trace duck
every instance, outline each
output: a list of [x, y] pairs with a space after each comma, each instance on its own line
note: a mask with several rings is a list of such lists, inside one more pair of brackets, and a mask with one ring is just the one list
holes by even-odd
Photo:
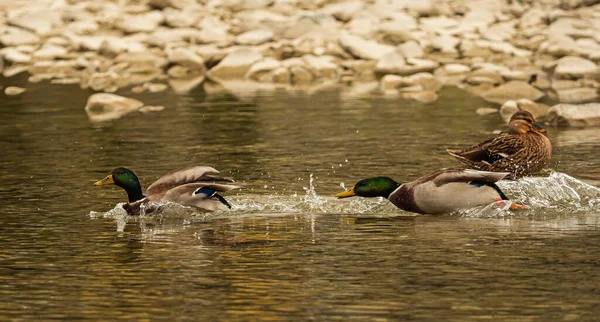
[[475, 144], [463, 150], [445, 150], [465, 167], [480, 170], [496, 172], [511, 172], [510, 180], [538, 172], [548, 165], [551, 156], [552, 146], [549, 140], [545, 135], [546, 131], [536, 123], [532, 114], [527, 111], [521, 110], [514, 113], [511, 117], [508, 126], [508, 132], [504, 132], [495, 137], [481, 143]]
[[[356, 196], [365, 197], [384, 197], [397, 207], [405, 211], [422, 214], [447, 214], [474, 207], [496, 203], [500, 206], [505, 206], [508, 198], [495, 183], [511, 174], [507, 172], [494, 172], [469, 169], [448, 169], [444, 168], [425, 175], [411, 182], [401, 184], [386, 176], [380, 176], [360, 180], [350, 189], [335, 195], [338, 199]], [[511, 203], [510, 209], [518, 209], [526, 207], [517, 203]]]
[[236, 185], [213, 183], [217, 182], [230, 182], [234, 180], [216, 176], [219, 172], [214, 168], [207, 166], [193, 166], [172, 172], [161, 177], [149, 186], [144, 195], [138, 178], [132, 170], [122, 167], [115, 168], [105, 178], [94, 183], [94, 186], [116, 185], [124, 189], [128, 196], [128, 202], [122, 205], [129, 215], [149, 214], [160, 210], [164, 202], [172, 202], [187, 206], [192, 206], [207, 212], [230, 209], [231, 205], [218, 193], [241, 188], [241, 186]]

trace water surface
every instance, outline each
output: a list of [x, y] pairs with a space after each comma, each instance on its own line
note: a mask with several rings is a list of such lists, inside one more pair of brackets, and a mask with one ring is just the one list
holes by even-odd
[[[27, 84], [28, 92], [18, 97], [3, 97], [0, 103], [0, 169], [2, 173], [0, 216], [0, 318], [8, 320], [86, 319], [95, 320], [153, 320], [164, 319], [217, 321], [296, 320], [390, 320], [475, 321], [491, 319], [513, 321], [593, 321], [600, 313], [600, 198], [599, 129], [546, 129], [555, 149], [550, 169], [538, 177], [500, 184], [508, 195], [531, 206], [519, 212], [489, 206], [444, 216], [418, 216], [399, 210], [380, 199], [335, 200], [331, 195], [367, 176], [387, 175], [406, 182], [437, 168], [457, 165], [443, 151], [480, 141], [505, 126], [497, 115], [477, 116], [474, 110], [488, 104], [454, 88], [443, 89], [439, 102], [427, 105], [376, 95], [358, 95], [354, 89], [286, 90], [239, 94], [207, 93], [199, 89], [187, 95], [121, 93], [167, 109], [159, 112], [130, 114], [114, 121], [91, 123], [83, 108], [90, 93], [71, 86]], [[137, 173], [144, 187], [167, 172], [191, 165], [211, 165], [247, 188], [226, 194], [233, 211], [208, 214], [176, 208], [159, 216], [135, 218], [125, 216], [115, 206], [127, 197], [117, 187], [92, 187], [116, 166], [127, 166]]]

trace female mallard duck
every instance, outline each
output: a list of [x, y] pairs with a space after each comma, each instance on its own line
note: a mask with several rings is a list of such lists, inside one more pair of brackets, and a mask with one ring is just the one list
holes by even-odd
[[225, 210], [232, 207], [218, 192], [226, 192], [234, 189], [241, 188], [241, 186], [210, 183], [206, 181], [225, 181], [229, 182], [233, 180], [212, 175], [219, 172], [212, 167], [202, 166], [196, 166], [176, 171], [163, 176], [150, 185], [146, 191], [146, 195], [143, 194], [138, 178], [131, 170], [124, 168], [115, 168], [108, 176], [93, 185], [100, 186], [114, 184], [124, 189], [127, 193], [129, 202], [122, 207], [131, 215], [139, 215], [142, 205], [147, 213], [155, 211], [161, 206], [150, 202], [173, 202], [188, 206], [195, 206], [206, 211]]
[[533, 116], [528, 111], [517, 111], [511, 118], [508, 127], [510, 131], [501, 133], [496, 137], [463, 150], [447, 150], [448, 153], [453, 156], [466, 167], [471, 168], [488, 171], [503, 172], [509, 172], [516, 177], [538, 172], [547, 165], [551, 156], [552, 147], [550, 142], [544, 134], [545, 130], [536, 124]]
[[[483, 171], [467, 169], [442, 169], [408, 183], [400, 184], [388, 177], [377, 177], [360, 180], [350, 190], [336, 194], [337, 198], [343, 198], [355, 196], [368, 197], [385, 197], [397, 207], [406, 211], [424, 214], [438, 214], [455, 212], [459, 210], [498, 202], [502, 205], [508, 199], [495, 183], [510, 174], [508, 173]], [[523, 205], [512, 204], [510, 208], [523, 208]]]

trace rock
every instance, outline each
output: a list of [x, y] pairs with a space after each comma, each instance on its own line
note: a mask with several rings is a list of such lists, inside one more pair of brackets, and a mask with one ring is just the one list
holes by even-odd
[[221, 79], [238, 79], [243, 77], [254, 63], [262, 58], [262, 56], [256, 48], [238, 48], [230, 53], [217, 65], [209, 71], [210, 76]]
[[586, 38], [593, 37], [596, 32], [594, 29], [593, 25], [589, 22], [581, 19], [569, 17], [565, 17], [557, 20], [550, 25], [547, 30], [548, 35], [562, 35], [571, 37], [576, 38]]
[[53, 79], [49, 82], [52, 84], [58, 84], [62, 85], [69, 84], [79, 84], [81, 81], [81, 79], [77, 77], [66, 77], [68, 78]]
[[392, 74], [399, 73], [406, 64], [405, 58], [402, 55], [399, 50], [392, 50], [387, 53], [380, 59], [379, 59], [375, 68], [376, 73], [387, 74]]
[[205, 73], [206, 69], [204, 61], [201, 57], [191, 50], [183, 47], [180, 47], [167, 51], [167, 55], [169, 63], [181, 65], [189, 68], [189, 69], [198, 73]]
[[443, 34], [435, 37], [431, 40], [431, 46], [436, 50], [444, 54], [457, 55], [458, 53], [457, 47], [460, 42], [457, 38], [447, 34]]
[[149, 0], [147, 4], [155, 8], [162, 9], [170, 7], [180, 9], [193, 4], [197, 1], [192, 0]]
[[140, 101], [135, 99], [123, 97], [118, 95], [105, 93], [98, 93], [90, 96], [85, 107], [85, 110], [90, 120], [94, 122], [100, 122], [119, 118], [126, 114], [139, 110], [144, 104]]
[[329, 4], [323, 7], [322, 11], [333, 16], [338, 20], [345, 22], [351, 21], [353, 17], [363, 9], [364, 5], [363, 1], [349, 1], [347, 2], [335, 3]]
[[404, 78], [407, 84], [413, 86], [417, 85], [421, 86], [423, 90], [437, 92], [442, 88], [443, 84], [439, 81], [430, 73], [421, 72]]
[[414, 40], [414, 37], [407, 26], [401, 23], [394, 21], [387, 21], [380, 24], [378, 29], [380, 33], [379, 37], [384, 43], [388, 43], [394, 45], [399, 45], [408, 41]]
[[537, 103], [527, 99], [520, 99], [516, 101], [510, 99], [504, 103], [500, 109], [500, 113], [503, 119], [508, 122], [511, 116], [516, 112], [520, 110], [528, 111], [536, 118], [547, 115], [550, 108], [547, 104]]
[[228, 34], [229, 27], [228, 25], [216, 17], [209, 16], [202, 19], [198, 27], [201, 29], [197, 36], [197, 43], [226, 43], [229, 38], [229, 32]]
[[311, 68], [317, 78], [336, 79], [338, 76], [338, 65], [334, 63], [334, 57], [330, 56], [324, 56], [304, 55], [302, 58], [307, 65]]
[[378, 60], [382, 58], [385, 54], [393, 50], [394, 47], [377, 43], [377, 42], [365, 40], [357, 36], [352, 35], [345, 31], [341, 31], [339, 39], [340, 45], [347, 51], [355, 57], [364, 59], [373, 60]]
[[90, 20], [82, 20], [80, 21], [76, 21], [71, 23], [67, 26], [67, 30], [79, 35], [87, 35], [92, 34], [99, 30], [100, 26], [99, 25], [96, 21]]
[[477, 108], [475, 112], [476, 112], [477, 115], [483, 116], [491, 114], [498, 113], [498, 109], [489, 107], [480, 107], [482, 108]]
[[160, 57], [156, 55], [151, 52], [137, 52], [135, 53], [123, 53], [117, 56], [114, 60], [117, 63], [127, 63], [128, 65], [127, 70], [132, 73], [155, 73], [160, 71], [164, 67], [169, 63], [166, 58]]
[[553, 122], [563, 126], [579, 127], [594, 126], [600, 125], [600, 103], [590, 103], [579, 105], [567, 104], [558, 104], [549, 109], [549, 117]]
[[544, 22], [547, 16], [547, 12], [539, 8], [531, 8], [520, 17], [519, 26], [521, 30], [526, 30], [536, 26], [544, 24]]
[[4, 77], [9, 78], [28, 71], [29, 70], [29, 66], [25, 65], [12, 65], [12, 66], [5, 68], [2, 74]]
[[165, 106], [144, 106], [139, 109], [140, 112], [145, 113], [152, 112], [161, 111], [165, 109]]
[[51, 45], [47, 45], [37, 51], [33, 54], [33, 58], [36, 60], [53, 60], [57, 58], [65, 56], [68, 52], [66, 48], [59, 46]]
[[12, 63], [13, 64], [27, 64], [31, 62], [31, 56], [23, 53], [13, 48], [6, 48], [1, 50], [1, 52], [5, 60]]
[[415, 41], [411, 40], [406, 42], [399, 46], [400, 53], [406, 58], [419, 58], [424, 56], [424, 54], [423, 50], [419, 44]]
[[341, 65], [347, 72], [351, 73], [352, 77], [356, 80], [365, 81], [370, 81], [374, 80], [375, 76], [373, 71], [374, 71], [376, 63], [375, 61], [365, 60], [346, 60], [342, 61]]
[[554, 77], [560, 79], [565, 79], [582, 78], [589, 74], [597, 73], [598, 69], [597, 65], [593, 62], [589, 60], [579, 57], [571, 56], [567, 56], [562, 58], [558, 60], [556, 67], [554, 71]]
[[36, 34], [30, 32], [20, 28], [9, 27], [4, 30], [0, 36], [0, 43], [6, 47], [24, 45], [31, 44], [35, 44], [39, 43], [40, 39]]
[[110, 71], [103, 73], [96, 73], [92, 74], [88, 82], [88, 86], [92, 89], [98, 91], [102, 90], [111, 92], [117, 90], [118, 88], [116, 85], [119, 79], [119, 75], [114, 72]]
[[26, 89], [14, 86], [9, 86], [5, 88], [5, 94], [8, 96], [14, 96], [22, 94], [25, 90]]
[[169, 78], [169, 84], [175, 93], [180, 94], [184, 94], [188, 93], [199, 86], [204, 82], [206, 78], [204, 75], [194, 77], [184, 78], [173, 79], [175, 78]]
[[502, 104], [509, 100], [517, 100], [522, 98], [526, 98], [531, 100], [536, 101], [540, 99], [546, 95], [534, 87], [530, 85], [526, 82], [520, 81], [511, 81], [485, 92], [482, 96], [486, 101]]
[[471, 71], [471, 68], [465, 65], [461, 64], [456, 64], [452, 63], [450, 64], [445, 64], [443, 68], [446, 73], [450, 75], [467, 73]]
[[142, 85], [142, 88], [146, 91], [152, 93], [161, 92], [165, 91], [168, 87], [168, 85], [160, 83], [153, 83], [147, 82]]
[[404, 98], [412, 99], [422, 103], [428, 104], [429, 103], [435, 102], [438, 98], [438, 96], [436, 92], [432, 91], [425, 90], [425, 91], [403, 93], [402, 96]]
[[503, 83], [504, 81], [500, 73], [500, 71], [488, 68], [482, 68], [475, 70], [468, 75], [466, 79], [466, 82], [472, 85], [479, 85], [484, 83], [488, 83], [494, 85], [498, 85]]
[[259, 60], [252, 65], [245, 75], [245, 78], [261, 82], [272, 82], [271, 71], [275, 70], [281, 66], [281, 62], [271, 57], [266, 57], [260, 60]]
[[193, 27], [198, 21], [200, 17], [200, 13], [196, 11], [192, 10], [179, 10], [171, 8], [164, 8], [163, 11], [165, 18], [166, 24], [171, 27], [177, 28], [184, 27]]
[[323, 27], [318, 24], [315, 20], [308, 17], [300, 17], [297, 21], [290, 26], [284, 29], [281, 33], [281, 38], [292, 39], [296, 39], [310, 32], [317, 31], [322, 31]]
[[380, 18], [376, 16], [371, 13], [359, 13], [347, 24], [347, 28], [350, 33], [361, 37], [366, 39], [370, 39], [376, 37], [379, 32], [380, 24]]
[[280, 67], [278, 68], [277, 68], [271, 72], [271, 79], [273, 83], [280, 83], [287, 84], [291, 83], [291, 73], [288, 68], [284, 67]]
[[598, 94], [597, 89], [585, 87], [579, 88], [573, 88], [558, 90], [557, 91], [558, 98], [561, 103], [580, 103], [591, 102], [596, 100], [600, 97]]
[[563, 35], [556, 35], [550, 34], [550, 38], [542, 43], [539, 47], [539, 51], [551, 54], [555, 56], [561, 56], [575, 54], [578, 50], [578, 46], [574, 40], [571, 37]]
[[433, 72], [439, 65], [439, 63], [435, 61], [422, 59], [413, 58], [409, 58], [406, 65], [400, 67], [396, 74], [401, 75], [410, 75], [423, 72]]
[[382, 77], [380, 86], [380, 90], [385, 93], [398, 93], [397, 87], [398, 87], [402, 84], [403, 80], [403, 76], [393, 75], [389, 74]]
[[266, 29], [258, 29], [243, 33], [237, 36], [236, 41], [238, 44], [247, 45], [259, 45], [267, 42], [272, 40], [274, 36], [273, 31]]
[[14, 26], [17, 26], [32, 31], [41, 36], [49, 35], [54, 32], [63, 25], [62, 18], [60, 12], [46, 8], [34, 8], [36, 9], [8, 10], [8, 23]]
[[124, 15], [116, 20], [114, 24], [118, 28], [122, 30], [127, 33], [148, 32], [152, 32], [163, 22], [165, 18], [161, 11], [152, 11], [150, 12], [141, 14], [133, 15]]

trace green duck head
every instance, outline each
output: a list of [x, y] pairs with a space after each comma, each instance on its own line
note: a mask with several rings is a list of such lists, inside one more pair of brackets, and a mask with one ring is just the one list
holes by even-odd
[[141, 186], [137, 177], [131, 170], [124, 168], [119, 167], [115, 169], [107, 176], [103, 180], [98, 181], [93, 185], [98, 186], [102, 186], [107, 185], [114, 184], [122, 188], [127, 192], [129, 201], [130, 203], [146, 198], [142, 193]]
[[393, 192], [401, 185], [389, 177], [382, 176], [377, 177], [369, 178], [358, 181], [350, 190], [339, 193], [335, 195], [338, 198], [345, 198], [354, 196], [369, 197], [383, 197], [388, 198], [392, 192]]

